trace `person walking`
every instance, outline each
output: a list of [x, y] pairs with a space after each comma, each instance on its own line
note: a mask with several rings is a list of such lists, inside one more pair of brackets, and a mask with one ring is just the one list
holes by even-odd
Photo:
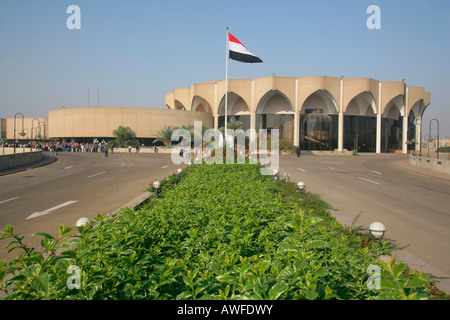
[[297, 148], [297, 157], [300, 157], [301, 153], [301, 149], [299, 145]]

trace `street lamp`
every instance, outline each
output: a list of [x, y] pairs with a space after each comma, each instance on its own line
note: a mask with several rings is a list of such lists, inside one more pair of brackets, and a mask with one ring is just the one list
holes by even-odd
[[372, 223], [371, 223], [368, 229], [368, 230], [370, 234], [376, 241], [380, 241], [383, 237], [385, 234], [385, 233], [387, 230], [382, 222], [374, 222]]
[[303, 192], [306, 186], [304, 182], [299, 182], [298, 181], [297, 186], [300, 191], [300, 197], [304, 196], [303, 195]]
[[160, 182], [156, 180], [155, 182], [154, 180], [153, 186], [155, 189], [155, 195], [157, 199], [158, 197], [158, 189], [160, 188], [161, 184]]
[[430, 142], [432, 141], [431, 136], [432, 138], [431, 133], [431, 125], [432, 121], [436, 121], [437, 123], [437, 159], [439, 159], [439, 121], [436, 119], [432, 119], [430, 120], [429, 129], [429, 133], [431, 141]]
[[21, 113], [19, 112], [14, 115], [14, 155], [16, 152], [16, 145], [15, 147], [16, 138], [15, 134], [16, 128], [16, 119], [17, 115], [21, 115], [22, 117], [22, 132], [19, 133], [19, 135], [23, 137], [26, 134], [23, 132], [24, 122], [24, 115]]
[[76, 227], [80, 227], [89, 225], [91, 221], [88, 217], [83, 217], [79, 219], [78, 220], [76, 223]]

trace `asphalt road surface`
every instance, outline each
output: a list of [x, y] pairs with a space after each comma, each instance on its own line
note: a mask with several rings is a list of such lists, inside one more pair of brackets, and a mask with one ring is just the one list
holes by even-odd
[[[361, 154], [357, 156], [303, 156], [299, 158], [292, 156], [280, 157], [280, 170], [289, 173], [293, 182], [302, 181], [306, 184], [308, 190], [321, 195], [335, 210], [334, 214], [338, 220], [348, 225], [352, 224], [354, 219], [359, 216], [354, 225], [368, 227], [373, 221], [381, 221], [388, 230], [385, 237], [394, 240], [400, 246], [408, 246], [404, 249], [399, 251], [398, 255], [422, 270], [426, 267], [436, 275], [450, 275], [450, 181], [431, 177], [403, 169], [395, 163], [409, 158], [405, 155], [383, 154]], [[424, 261], [428, 266], [420, 265]]]
[[[99, 214], [105, 215], [116, 210], [146, 191], [147, 187], [156, 179], [161, 179], [182, 166], [172, 164], [170, 154], [141, 154], [115, 153], [105, 157], [103, 153], [68, 153], [64, 152], [58, 154], [58, 160], [49, 165], [11, 174], [0, 176], [0, 227], [2, 231], [6, 225], [13, 225], [15, 233], [25, 236], [24, 242], [34, 247], [38, 247], [41, 237], [30, 237], [34, 232], [44, 232], [57, 236], [59, 224], [74, 227], [78, 219], [82, 217], [95, 217]], [[7, 243], [4, 239], [0, 244], [0, 260], [9, 259], [14, 252], [8, 255], [3, 246]]]

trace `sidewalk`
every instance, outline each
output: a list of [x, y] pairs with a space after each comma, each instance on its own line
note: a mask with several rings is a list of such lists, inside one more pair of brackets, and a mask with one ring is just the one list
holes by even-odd
[[0, 170], [0, 176], [19, 172], [47, 165], [56, 161], [57, 161], [57, 157], [46, 155], [43, 154], [42, 158], [40, 161], [30, 164], [10, 169]]
[[402, 160], [397, 162], [396, 161], [396, 165], [404, 169], [417, 173], [444, 180], [450, 181], [450, 175], [442, 173], [434, 172], [434, 171], [421, 168], [414, 166], [409, 163], [409, 160]]

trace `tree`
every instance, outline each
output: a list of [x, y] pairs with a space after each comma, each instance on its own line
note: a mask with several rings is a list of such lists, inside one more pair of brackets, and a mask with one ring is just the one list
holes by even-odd
[[139, 145], [139, 141], [136, 137], [136, 135], [134, 131], [129, 127], [119, 126], [117, 130], [116, 128], [113, 132], [115, 139], [108, 142], [108, 146], [110, 147], [114, 147], [125, 148], [129, 146], [131, 146], [135, 147]]
[[171, 147], [172, 145], [172, 139], [171, 141], [173, 131], [177, 129], [177, 127], [173, 126], [168, 126], [170, 127], [166, 127], [158, 132], [157, 132], [156, 136], [157, 138], [153, 141], [156, 142], [161, 142], [167, 147]]
[[[233, 117], [228, 121], [227, 128], [228, 129], [232, 130], [243, 129], [243, 122], [242, 122], [238, 120], [237, 121], [235, 117]], [[219, 130], [224, 134], [225, 127], [221, 127]]]

